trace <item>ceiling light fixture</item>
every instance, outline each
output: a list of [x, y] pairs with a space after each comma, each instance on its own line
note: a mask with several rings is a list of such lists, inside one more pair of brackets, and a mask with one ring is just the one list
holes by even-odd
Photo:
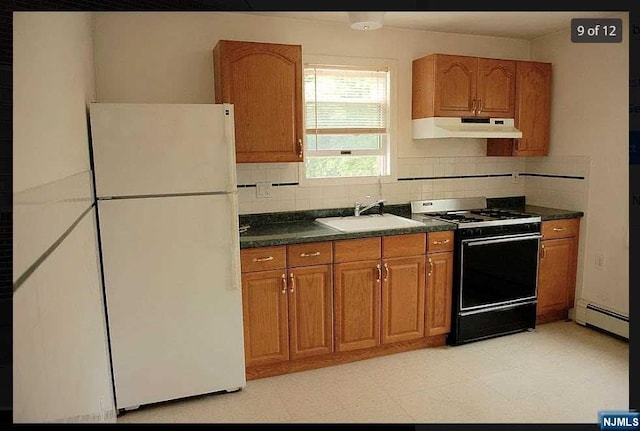
[[348, 12], [350, 23], [351, 29], [362, 30], [375, 30], [381, 28], [385, 12]]

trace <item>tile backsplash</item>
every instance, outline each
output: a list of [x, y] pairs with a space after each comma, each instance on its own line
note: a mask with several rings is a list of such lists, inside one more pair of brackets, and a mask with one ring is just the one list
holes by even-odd
[[591, 158], [584, 156], [552, 156], [550, 157], [536, 157], [528, 158], [526, 164], [525, 193], [528, 204], [552, 207], [573, 210], [583, 210], [587, 208], [588, 187]]
[[[413, 200], [466, 197], [475, 196], [497, 197], [527, 195], [527, 203], [566, 209], [584, 209], [586, 205], [586, 184], [588, 180], [589, 159], [585, 157], [550, 157], [528, 158], [506, 157], [421, 157], [399, 158], [397, 166], [398, 180], [390, 183], [374, 181], [370, 184], [354, 185], [299, 186], [299, 163], [275, 163], [237, 164], [239, 213], [244, 214], [330, 208], [351, 206], [357, 201], [362, 201], [366, 195], [384, 198], [388, 204], [403, 204]], [[258, 198], [256, 184], [263, 182], [273, 183], [269, 198]]]

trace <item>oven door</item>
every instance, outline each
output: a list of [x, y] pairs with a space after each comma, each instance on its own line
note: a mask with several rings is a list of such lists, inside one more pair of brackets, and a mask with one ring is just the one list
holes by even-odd
[[519, 302], [536, 298], [537, 290], [538, 258], [541, 234], [522, 234], [486, 238], [468, 239], [461, 241], [461, 255], [459, 308], [461, 311], [478, 309], [486, 307]]

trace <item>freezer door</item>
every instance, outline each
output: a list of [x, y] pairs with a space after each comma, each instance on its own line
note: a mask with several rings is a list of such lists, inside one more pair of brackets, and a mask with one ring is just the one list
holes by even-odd
[[212, 104], [124, 104], [92, 103], [90, 108], [92, 144], [96, 179], [97, 197], [163, 195], [219, 191], [227, 192], [236, 190], [234, 127], [232, 105]]
[[238, 228], [236, 194], [225, 195], [189, 196], [98, 201], [99, 217], [113, 369], [118, 409], [245, 386], [245, 381]]

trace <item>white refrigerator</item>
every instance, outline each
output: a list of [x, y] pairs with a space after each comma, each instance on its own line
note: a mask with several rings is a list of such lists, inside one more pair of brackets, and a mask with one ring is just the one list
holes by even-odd
[[117, 409], [133, 409], [141, 405], [219, 391], [233, 391], [246, 386], [243, 339], [233, 106], [225, 104], [130, 104], [95, 103], [90, 105], [90, 121], [109, 334]]

